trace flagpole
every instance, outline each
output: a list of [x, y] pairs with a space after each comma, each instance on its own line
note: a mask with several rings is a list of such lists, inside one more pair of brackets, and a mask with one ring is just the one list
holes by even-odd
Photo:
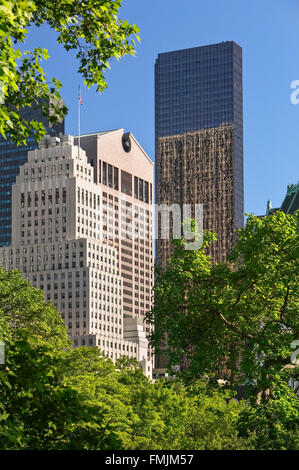
[[80, 105], [81, 107], [80, 98], [80, 84], [79, 87], [79, 93], [78, 97], [79, 95], [78, 104], [78, 157], [80, 160]]

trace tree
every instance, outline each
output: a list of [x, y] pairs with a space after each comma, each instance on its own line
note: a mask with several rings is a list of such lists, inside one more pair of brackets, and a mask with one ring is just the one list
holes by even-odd
[[[0, 268], [0, 340], [5, 342], [5, 363], [0, 365], [0, 449], [94, 449], [98, 450], [139, 449], [215, 449], [298, 448], [298, 399], [286, 382], [284, 374], [276, 373], [271, 390], [276, 399], [255, 407], [244, 401], [236, 401], [232, 392], [211, 382], [207, 373], [205, 379], [197, 380], [199, 373], [194, 374], [194, 368], [189, 371], [197, 379], [186, 385], [179, 380], [150, 382], [143, 374], [136, 361], [126, 358], [119, 359], [115, 364], [97, 348], [82, 347], [71, 350], [62, 320], [53, 305], [44, 301], [42, 292], [30, 287], [29, 283], [16, 271], [3, 272]], [[204, 257], [200, 265], [205, 266]]]
[[18, 271], [6, 272], [0, 267], [0, 340], [5, 344], [5, 363], [0, 365], [0, 449], [97, 449], [120, 448], [121, 443], [105, 415], [105, 410], [101, 403], [92, 400], [92, 392], [82, 364], [80, 389], [74, 386], [66, 373], [68, 365], [74, 354], [71, 350], [66, 330], [59, 313], [52, 304], [44, 301], [43, 292], [31, 287]]
[[132, 433], [130, 441], [125, 444], [125, 449], [152, 450], [178, 450], [234, 449], [245, 449], [250, 448], [251, 431], [246, 437], [239, 437], [237, 426], [238, 419], [241, 413], [247, 408], [244, 401], [238, 402], [233, 399], [232, 395], [218, 386], [216, 390], [210, 391], [204, 382], [186, 388], [179, 380], [175, 382], [162, 380], [151, 383], [135, 365], [122, 359], [123, 367], [119, 368], [120, 372], [118, 378], [119, 382], [126, 385], [129, 391], [128, 396], [130, 405], [137, 416], [132, 425]]
[[81, 347], [75, 349], [68, 354], [65, 361], [65, 377], [68, 384], [82, 396], [87, 404], [98, 407], [102, 412], [101, 426], [99, 430], [101, 436], [102, 433], [112, 436], [106, 440], [106, 446], [109, 442], [110, 449], [126, 449], [132, 439], [134, 422], [138, 419], [136, 413], [131, 406], [129, 397], [130, 389], [119, 381], [119, 374], [113, 363], [109, 358], [105, 357], [97, 347], [93, 348], [89, 347]]
[[254, 449], [271, 450], [299, 450], [299, 403], [298, 396], [295, 395], [288, 385], [281, 383], [274, 386], [275, 399], [270, 400], [266, 403], [263, 403], [258, 406], [247, 407], [239, 414], [236, 425], [240, 437], [251, 443]]
[[254, 432], [248, 429], [246, 435], [240, 436], [238, 432], [238, 426], [240, 418], [244, 412], [251, 409], [244, 400], [237, 401], [234, 397], [234, 394], [218, 385], [215, 389], [211, 389], [206, 382], [201, 381], [192, 386], [185, 389], [189, 397], [190, 406], [188, 406], [184, 424], [184, 430], [178, 437], [175, 444], [176, 447], [181, 449], [202, 450], [242, 450], [254, 448], [253, 443]]
[[45, 129], [42, 123], [34, 121], [29, 122], [19, 116], [20, 109], [35, 104], [42, 107], [44, 114], [48, 116], [50, 122], [57, 122], [58, 118], [66, 116], [67, 108], [62, 105], [59, 91], [61, 84], [56, 78], [52, 78], [50, 86], [41, 63], [49, 57], [48, 50], [38, 47], [31, 51], [21, 52], [19, 45], [25, 42], [29, 27], [47, 25], [57, 33], [57, 42], [63, 46], [67, 51], [74, 50], [79, 63], [78, 70], [84, 78], [84, 82], [88, 87], [95, 85], [98, 92], [102, 91], [107, 85], [104, 76], [104, 72], [110, 65], [111, 59], [123, 57], [127, 54], [134, 54], [135, 38], [139, 39], [137, 35], [138, 29], [136, 25], [131, 25], [126, 21], [120, 20], [117, 15], [121, 6], [121, 0], [3, 0], [0, 9], [0, 82], [1, 87], [0, 132], [4, 137], [8, 133], [12, 140], [18, 143], [25, 142], [25, 138], [32, 135], [38, 141], [45, 133]]
[[66, 328], [60, 314], [55, 308], [51, 302], [45, 302], [43, 292], [30, 286], [29, 282], [23, 278], [20, 272], [16, 270], [12, 270], [7, 272], [0, 265], [0, 327], [1, 339], [6, 343], [10, 340], [15, 340], [18, 336], [21, 329], [27, 332], [36, 344], [44, 344], [51, 345], [58, 351], [69, 348], [70, 344], [68, 337]]
[[19, 331], [16, 338], [5, 343], [5, 351], [6, 355], [5, 364], [0, 366], [0, 449], [32, 449], [39, 450], [70, 449], [100, 449], [119, 448], [120, 443], [105, 417], [105, 412], [100, 403], [96, 403], [89, 398], [87, 392], [89, 383], [82, 380], [82, 393], [68, 382], [62, 373], [64, 361], [69, 354], [60, 352], [51, 346], [37, 344], [24, 329]]
[[148, 315], [148, 320], [155, 325], [155, 331], [152, 336], [152, 342], [158, 352], [161, 339], [167, 331], [168, 347], [166, 353], [170, 359], [169, 367], [180, 366], [180, 375], [186, 381], [209, 375], [211, 382], [221, 379], [229, 381], [229, 386], [235, 388], [245, 385], [252, 402], [257, 405], [268, 402], [270, 398], [275, 398], [275, 384], [281, 381], [287, 384], [292, 376], [298, 371], [291, 363], [292, 343], [299, 338], [298, 296], [298, 212], [293, 216], [277, 212], [271, 216], [260, 219], [252, 215], [248, 217], [246, 227], [239, 230], [239, 237], [236, 246], [226, 262], [212, 264], [210, 258], [205, 255], [205, 249], [214, 237], [210, 234], [206, 234], [201, 249], [194, 251], [184, 250], [184, 239], [175, 242], [175, 250], [165, 271], [158, 270], [154, 291], [155, 297], [153, 309]]
[[[0, 311], [0, 340], [5, 339], [5, 363], [0, 366], [0, 449], [95, 449], [99, 450], [138, 449], [200, 449], [213, 448], [218, 449], [247, 448], [248, 437], [238, 438], [236, 424], [237, 418], [244, 409], [244, 405], [231, 400], [227, 393], [222, 393], [220, 389], [208, 395], [203, 387], [193, 387], [190, 393], [183, 384], [164, 381], [150, 382], [143, 374], [136, 361], [128, 358], [120, 358], [115, 365], [96, 348], [83, 347], [70, 349], [64, 343], [64, 332], [56, 322], [57, 331], [55, 341], [44, 341], [42, 335], [47, 333], [46, 323], [51, 322], [57, 313], [49, 304], [44, 303], [36, 310], [36, 297], [32, 296], [32, 310], [39, 313], [41, 329], [32, 320], [29, 297], [24, 296], [25, 312], [21, 315], [17, 307], [18, 320], [14, 323]], [[14, 283], [9, 295], [6, 288], [6, 304], [18, 305], [8, 297], [13, 297], [15, 291], [19, 290], [18, 299], [22, 290], [28, 291], [28, 282], [24, 285], [21, 276], [14, 272], [5, 274], [10, 279], [13, 275]], [[61, 335], [61, 342], [56, 340]], [[43, 305], [45, 312], [41, 314]]]

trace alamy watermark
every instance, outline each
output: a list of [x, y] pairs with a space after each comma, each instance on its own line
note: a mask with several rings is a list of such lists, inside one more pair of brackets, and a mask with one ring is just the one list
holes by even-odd
[[5, 348], [4, 344], [0, 339], [0, 365], [5, 363]]
[[4, 103], [4, 87], [3, 82], [0, 81], [0, 105]]
[[295, 90], [291, 93], [290, 98], [291, 103], [295, 105], [298, 104], [299, 104], [299, 80], [295, 80], [291, 82], [290, 88]]
[[[294, 340], [290, 345], [292, 349], [295, 349], [291, 356], [291, 363], [296, 366], [299, 366], [299, 340]], [[297, 349], [294, 348], [298, 347], [297, 348]]]
[[[154, 225], [155, 229], [154, 234], [154, 239], [168, 240], [169, 239], [180, 239], [183, 235], [185, 243], [184, 247], [187, 250], [198, 250], [202, 245], [203, 217], [203, 208], [202, 204], [195, 204], [192, 208], [191, 204], [184, 204], [181, 206], [178, 204], [172, 204], [171, 206], [164, 204], [154, 204]], [[192, 218], [192, 209], [194, 209], [194, 213]], [[171, 224], [170, 217], [173, 219]], [[170, 228], [172, 232], [170, 237]], [[194, 230], [196, 225], [196, 232]]]
[[[125, 240], [136, 241], [144, 239], [161, 240], [172, 240], [184, 238], [184, 246], [186, 250], [197, 250], [202, 246], [203, 238], [203, 204], [174, 204], [170, 205], [164, 204], [155, 204], [151, 206], [153, 216], [152, 220], [149, 219], [150, 215], [146, 215], [147, 210], [141, 209], [138, 205], [130, 203], [125, 196], [119, 197], [119, 216], [117, 216], [112, 202], [104, 201], [101, 197], [102, 202], [97, 209], [98, 221], [97, 231], [99, 239], [103, 240], [107, 239], [112, 240], [116, 237], [121, 240]], [[117, 233], [115, 229], [116, 225], [118, 228]]]

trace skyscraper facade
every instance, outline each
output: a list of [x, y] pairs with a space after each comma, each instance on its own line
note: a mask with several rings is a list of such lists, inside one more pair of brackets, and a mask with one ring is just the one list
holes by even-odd
[[[120, 258], [119, 270], [123, 283], [123, 313], [126, 320], [137, 318], [142, 322], [146, 335], [150, 335], [150, 327], [144, 320], [145, 313], [151, 309], [152, 302], [153, 270], [153, 194], [154, 164], [131, 133], [124, 133], [123, 129], [114, 130], [83, 135], [80, 136], [80, 147], [85, 150], [88, 161], [93, 168], [94, 181], [102, 190], [105, 209], [102, 237], [104, 241], [118, 251]], [[149, 346], [148, 351], [148, 360], [152, 365], [154, 359]], [[77, 137], [74, 143], [78, 143]]]
[[[22, 144], [18, 146], [10, 140], [9, 136], [5, 138], [1, 136], [0, 139], [0, 246], [10, 245], [11, 241], [12, 196], [12, 187], [15, 182], [21, 166], [27, 162], [28, 151], [32, 150], [38, 147], [36, 140], [31, 137], [26, 139], [27, 145]], [[21, 117], [29, 121], [33, 120], [38, 121], [43, 123], [46, 129], [47, 134], [54, 136], [64, 132], [64, 120], [53, 125], [50, 124], [46, 116], [43, 116], [41, 108], [36, 105], [29, 108], [24, 108], [20, 113]]]
[[[88, 161], [85, 151], [74, 145], [74, 139], [70, 136], [53, 137], [47, 136], [39, 143], [39, 148], [29, 152], [27, 163], [22, 166], [12, 192], [12, 245], [0, 248], [0, 261], [6, 269], [18, 268], [32, 284], [44, 291], [46, 300], [51, 300], [61, 313], [75, 346], [82, 345], [97, 346], [113, 360], [125, 355], [136, 358], [142, 365], [145, 374], [151, 378], [153, 359], [149, 349], [143, 314], [145, 308], [150, 308], [152, 281], [152, 249], [151, 230], [152, 206], [150, 199], [150, 186], [153, 176], [153, 164], [131, 134], [124, 134], [122, 129], [112, 132], [105, 132], [90, 136], [91, 140], [95, 136], [100, 149], [101, 162], [94, 163], [94, 167], [101, 165], [101, 184], [94, 175], [95, 169]], [[134, 193], [134, 177], [138, 177], [138, 195]]]
[[[218, 241], [213, 243], [209, 252], [214, 261], [222, 261], [231, 250], [234, 240], [234, 229], [243, 225], [243, 127], [242, 94], [242, 49], [235, 42], [228, 42], [159, 54], [155, 66], [155, 125], [156, 147], [156, 200], [157, 204], [178, 205], [190, 204], [193, 208], [197, 204], [203, 204], [203, 230], [218, 232]], [[161, 240], [158, 222], [157, 263], [165, 267], [171, 250], [171, 240]]]
[[[107, 211], [106, 222], [103, 227], [103, 236], [109, 245], [116, 247], [120, 252], [121, 259], [120, 270], [124, 283], [124, 315], [143, 318], [145, 314], [151, 307], [151, 294], [153, 282], [153, 177], [154, 167], [153, 163], [131, 133], [124, 133], [123, 128], [100, 133], [80, 135], [80, 147], [86, 151], [86, 156], [94, 171], [94, 182], [102, 188], [104, 201], [107, 205]], [[128, 226], [132, 226], [134, 237], [130, 239], [131, 235], [125, 232]], [[79, 140], [75, 138], [75, 144]]]

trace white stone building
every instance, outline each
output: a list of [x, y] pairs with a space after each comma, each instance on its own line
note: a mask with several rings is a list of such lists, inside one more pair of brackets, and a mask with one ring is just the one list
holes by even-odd
[[[148, 256], [146, 286], [134, 293], [138, 303], [143, 300], [146, 288], [147, 308], [151, 307], [152, 271], [153, 256], [152, 249], [152, 205], [148, 196], [146, 201], [136, 201], [133, 211], [143, 213], [143, 240], [134, 236], [140, 225], [140, 218], [133, 224], [123, 207], [127, 207], [127, 194], [121, 191], [129, 186], [128, 173], [113, 165], [113, 198], [105, 192], [102, 184], [95, 180], [94, 169], [87, 159], [85, 151], [75, 146], [71, 136], [65, 135], [60, 137], [45, 137], [41, 142], [38, 149], [28, 152], [28, 162], [21, 168], [12, 192], [12, 246], [0, 248], [0, 261], [6, 269], [18, 268], [32, 285], [44, 290], [46, 300], [51, 300], [61, 313], [75, 346], [84, 345], [97, 346], [113, 360], [124, 355], [136, 358], [142, 365], [145, 374], [151, 378], [153, 361], [146, 335], [146, 327], [141, 314], [124, 313], [124, 300], [133, 299], [133, 289], [128, 290], [126, 272], [140, 269], [140, 258], [130, 255], [125, 259], [119, 245], [123, 243], [147, 246]], [[107, 147], [104, 157], [108, 162], [113, 160], [113, 153], [117, 145], [116, 139], [124, 134], [115, 132], [114, 146]], [[152, 163], [141, 149], [138, 157]], [[119, 223], [121, 231], [125, 232], [124, 239], [119, 234]], [[120, 138], [119, 146], [124, 147]]]

